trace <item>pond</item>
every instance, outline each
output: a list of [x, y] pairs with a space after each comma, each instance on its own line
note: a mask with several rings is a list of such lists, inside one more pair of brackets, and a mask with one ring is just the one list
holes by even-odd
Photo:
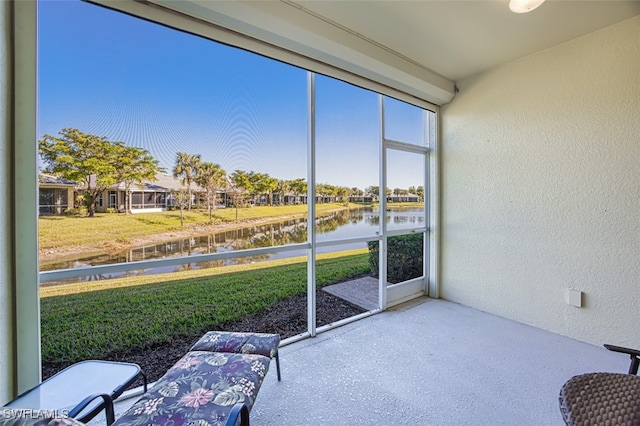
[[[300, 218], [255, 226], [157, 243], [129, 249], [114, 253], [83, 256], [59, 262], [50, 262], [41, 264], [41, 271], [82, 268], [93, 266], [175, 257], [182, 257], [200, 254], [208, 254], [302, 243], [307, 242], [307, 218]], [[316, 237], [318, 242], [370, 236], [375, 236], [379, 229], [379, 213], [378, 208], [370, 207], [339, 211], [316, 219]], [[256, 256], [251, 256], [206, 262], [145, 269], [145, 270], [106, 274], [98, 276], [89, 276], [65, 280], [65, 283], [103, 279], [129, 275], [153, 274], [257, 262], [267, 260], [306, 255], [306, 249], [287, 252]], [[424, 226], [424, 212], [421, 207], [387, 210], [387, 225], [389, 229], [411, 228]], [[340, 246], [340, 250], [346, 250], [366, 247], [366, 243], [354, 243]], [[333, 251], [333, 248], [325, 248], [325, 252]], [[318, 252], [323, 252], [319, 247]]]

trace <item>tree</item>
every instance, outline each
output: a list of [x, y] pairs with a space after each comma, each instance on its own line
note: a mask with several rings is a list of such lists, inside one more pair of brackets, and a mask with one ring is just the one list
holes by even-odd
[[256, 198], [257, 195], [265, 194], [267, 193], [266, 182], [267, 174], [257, 173], [252, 171], [247, 174], [248, 182], [249, 180], [250, 184], [247, 188], [249, 193], [255, 204], [262, 204], [261, 200]]
[[245, 190], [238, 184], [238, 180], [234, 180], [234, 175], [237, 173], [233, 173], [231, 177], [227, 191], [227, 195], [231, 200], [234, 206], [235, 210], [235, 217], [236, 223], [238, 220], [238, 210], [240, 205], [244, 203], [244, 198]]
[[263, 186], [265, 189], [269, 197], [269, 206], [273, 205], [273, 195], [276, 190], [277, 190], [278, 186], [278, 179], [271, 177], [267, 175], [264, 181]]
[[350, 190], [349, 188], [345, 187], [337, 187], [335, 193], [338, 198], [341, 202], [347, 203]]
[[217, 190], [225, 186], [226, 182], [226, 173], [219, 164], [215, 164], [207, 162], [202, 162], [199, 166], [195, 180], [196, 183], [205, 189], [209, 215], [209, 222], [212, 223], [212, 210], [216, 204], [216, 196]]
[[276, 189], [275, 191], [279, 194], [278, 199], [278, 203], [280, 204], [284, 204], [284, 201], [285, 197], [290, 190], [290, 185], [289, 181], [282, 180], [278, 180], [277, 184]]
[[271, 205], [273, 204], [273, 193], [276, 189], [278, 184], [278, 180], [269, 176], [268, 174], [260, 173], [256, 173], [252, 171], [248, 174], [248, 178], [251, 183], [252, 195], [265, 195], [268, 200], [268, 204]]
[[175, 164], [173, 170], [173, 176], [181, 178], [181, 183], [187, 187], [188, 199], [188, 210], [191, 210], [192, 204], [192, 199], [191, 184], [194, 180], [199, 166], [201, 162], [201, 156], [198, 154], [195, 155], [186, 153], [178, 152], [176, 156]]
[[159, 166], [159, 162], [144, 149], [136, 147], [130, 147], [118, 144], [115, 146], [116, 152], [119, 162], [116, 181], [124, 183], [126, 196], [125, 205], [125, 214], [131, 211], [131, 193], [130, 188], [133, 183], [141, 183], [145, 180], [151, 181], [155, 181], [157, 173], [165, 171]]
[[329, 191], [327, 184], [320, 183], [316, 184], [314, 194], [315, 198], [315, 201], [318, 202], [318, 197], [319, 199], [319, 203], [324, 203], [324, 199], [326, 195]]
[[254, 172], [248, 173], [241, 170], [235, 170], [230, 177], [234, 191], [235, 197], [234, 204], [238, 204], [235, 202], [240, 199], [239, 195], [246, 194], [253, 194], [255, 190], [251, 177]]
[[189, 192], [183, 189], [181, 189], [173, 193], [174, 202], [179, 206], [180, 212], [181, 227], [185, 226], [184, 225], [184, 214], [183, 216], [184, 208], [190, 204], [191, 196]]
[[118, 155], [124, 148], [124, 142], [110, 142], [107, 137], [88, 134], [73, 128], [64, 128], [59, 132], [60, 138], [46, 134], [39, 142], [38, 150], [43, 160], [47, 165], [45, 172], [53, 174], [69, 180], [84, 183], [86, 188], [85, 195], [88, 205], [88, 213], [91, 218], [95, 215], [95, 203], [99, 195], [109, 187], [118, 181], [120, 162]]
[[295, 197], [295, 203], [298, 204], [299, 202], [299, 198], [300, 194], [306, 194], [308, 190], [308, 186], [306, 180], [302, 178], [298, 178], [289, 182], [289, 188], [293, 193]]

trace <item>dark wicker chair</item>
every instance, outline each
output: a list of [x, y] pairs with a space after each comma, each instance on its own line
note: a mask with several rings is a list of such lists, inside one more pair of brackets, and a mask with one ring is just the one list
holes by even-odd
[[562, 386], [559, 397], [560, 410], [566, 425], [573, 426], [640, 426], [640, 378], [637, 374], [640, 363], [640, 351], [612, 345], [603, 345], [609, 350], [626, 354], [630, 356], [631, 362], [628, 374], [612, 373], [593, 373], [578, 375], [571, 378]]

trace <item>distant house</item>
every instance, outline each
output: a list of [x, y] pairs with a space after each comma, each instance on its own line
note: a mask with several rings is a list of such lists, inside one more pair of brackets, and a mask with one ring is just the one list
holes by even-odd
[[79, 184], [75, 182], [51, 175], [40, 173], [38, 177], [39, 185], [39, 215], [61, 215], [69, 208], [73, 208], [75, 199], [76, 188]]
[[[155, 181], [144, 181], [140, 184], [131, 184], [128, 191], [131, 197], [130, 208], [132, 213], [147, 213], [164, 211], [169, 207], [176, 205], [173, 193], [185, 188], [181, 184], [180, 179], [164, 174], [158, 174]], [[102, 193], [96, 200], [96, 211], [101, 212], [111, 211], [120, 212], [125, 212], [127, 203], [127, 189], [125, 183], [121, 182], [113, 185]], [[204, 196], [204, 189], [192, 183], [191, 187], [193, 203], [197, 205]]]
[[410, 194], [396, 195], [391, 195], [387, 197], [387, 201], [390, 202], [416, 202], [414, 203], [420, 202], [420, 197], [417, 195], [409, 193]]
[[[144, 213], [165, 211], [167, 208], [175, 205], [174, 193], [184, 188], [179, 179], [169, 175], [158, 174], [154, 182], [146, 181], [141, 184], [132, 184], [129, 188], [131, 213]], [[39, 215], [62, 215], [69, 208], [73, 208], [78, 195], [86, 191], [86, 185], [51, 175], [39, 173]], [[102, 212], [112, 211], [124, 213], [126, 208], [127, 192], [125, 184], [121, 182], [110, 187], [96, 198], [96, 212]], [[204, 203], [205, 193], [204, 189], [196, 185], [192, 184], [191, 188], [194, 205]], [[218, 191], [218, 202], [224, 202], [225, 198], [224, 192]]]
[[372, 195], [355, 195], [353, 196], [349, 196], [349, 202], [358, 203], [371, 203], [375, 201], [377, 201], [377, 197], [376, 197]]
[[293, 205], [302, 204], [306, 204], [307, 202], [307, 198], [308, 198], [306, 194], [299, 194], [289, 193], [285, 195], [284, 195], [282, 200], [283, 204], [289, 204]]
[[[131, 213], [154, 212], [158, 212], [166, 210], [172, 192], [180, 189], [180, 181], [172, 176], [161, 174], [157, 174], [155, 182], [145, 181], [138, 183], [131, 184], [128, 191], [131, 197], [130, 205]], [[113, 185], [99, 195], [96, 200], [96, 212], [103, 212], [112, 211], [117, 212], [125, 212], [127, 204], [127, 189], [125, 183], [121, 182]]]

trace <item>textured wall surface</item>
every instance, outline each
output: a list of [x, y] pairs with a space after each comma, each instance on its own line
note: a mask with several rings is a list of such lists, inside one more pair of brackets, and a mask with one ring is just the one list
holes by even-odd
[[[640, 347], [638, 320], [640, 311], [640, 16], [459, 82], [460, 94], [443, 109], [442, 179], [443, 237], [441, 297], [594, 344], [609, 342]], [[567, 304], [565, 296], [569, 288], [584, 291], [582, 309]]]

